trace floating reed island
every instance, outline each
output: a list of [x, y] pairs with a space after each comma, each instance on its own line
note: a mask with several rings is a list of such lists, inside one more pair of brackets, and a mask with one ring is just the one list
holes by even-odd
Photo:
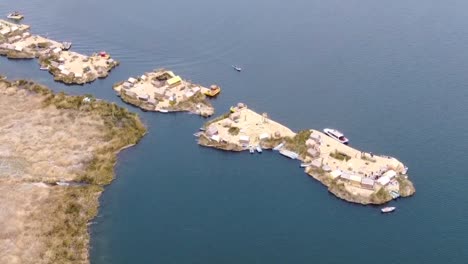
[[64, 42], [59, 42], [37, 35], [33, 35], [29, 32], [30, 26], [11, 23], [0, 19], [0, 54], [10, 59], [31, 59], [38, 58], [42, 70], [47, 70], [53, 75], [55, 80], [63, 82], [67, 84], [82, 84], [91, 82], [99, 78], [103, 78], [107, 77], [110, 71], [120, 63], [111, 58], [109, 54], [105, 52], [94, 53], [90, 56], [84, 55], [76, 52], [68, 51], [72, 43]]
[[215, 97], [221, 90], [218, 86], [214, 85], [208, 88], [183, 80], [180, 76], [176, 75], [171, 71], [164, 69], [157, 69], [151, 72], [147, 72], [140, 76], [136, 77], [130, 77], [128, 80], [117, 83], [113, 86], [114, 89], [124, 102], [137, 106], [146, 111], [169, 112], [186, 111], [200, 115], [205, 117], [210, 116], [214, 113], [214, 109], [206, 97]]
[[297, 133], [282, 125], [270, 119], [266, 113], [259, 114], [249, 109], [245, 104], [240, 103], [227, 113], [206, 123], [200, 132], [196, 133], [200, 145], [217, 148], [222, 150], [260, 152], [264, 149], [274, 149], [284, 156], [302, 161], [301, 167], [305, 168], [306, 173], [326, 186], [331, 193], [346, 201], [363, 204], [383, 204], [399, 197], [406, 197], [415, 194], [415, 189], [406, 174], [407, 170], [403, 163], [392, 157], [372, 154], [357, 150], [334, 139], [319, 131], [311, 129], [301, 131]]

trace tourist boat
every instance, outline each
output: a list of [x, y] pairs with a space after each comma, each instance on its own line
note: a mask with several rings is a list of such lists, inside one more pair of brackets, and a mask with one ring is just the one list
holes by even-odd
[[219, 86], [215, 85], [211, 85], [210, 89], [204, 92], [204, 94], [210, 97], [214, 97], [219, 94], [221, 90]]
[[344, 144], [348, 144], [349, 140], [344, 136], [344, 134], [337, 130], [328, 128], [324, 128], [326, 129], [323, 129], [323, 132], [332, 138]]
[[41, 65], [40, 70], [48, 71], [49, 70], [49, 66], [42, 66]]
[[252, 155], [255, 151], [253, 146], [249, 146], [249, 151]]
[[71, 42], [62, 42], [62, 49], [65, 50], [69, 50], [71, 48], [72, 44]]
[[256, 149], [258, 153], [262, 153], [262, 149], [259, 145], [255, 147], [257, 148]]
[[14, 12], [7, 15], [7, 18], [14, 20], [20, 20], [24, 18], [24, 16], [17, 11]]
[[397, 208], [395, 207], [384, 207], [386, 208], [382, 208], [381, 211], [383, 213], [388, 213], [392, 212]]
[[240, 72], [242, 71], [242, 68], [238, 66], [234, 65], [231, 66], [237, 71]]

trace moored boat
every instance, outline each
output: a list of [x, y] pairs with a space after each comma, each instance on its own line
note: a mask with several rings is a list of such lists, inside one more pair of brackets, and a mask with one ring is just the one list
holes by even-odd
[[348, 144], [349, 140], [344, 136], [344, 134], [339, 131], [335, 129], [326, 128], [322, 131], [327, 135], [343, 144]]
[[252, 155], [255, 151], [253, 146], [249, 146], [249, 151]]
[[385, 207], [381, 209], [381, 212], [384, 213], [388, 213], [392, 212], [397, 208], [395, 207]]
[[262, 153], [262, 149], [259, 145], [255, 147], [257, 148], [256, 149], [258, 153]]
[[49, 66], [42, 66], [41, 65], [40, 70], [44, 70], [45, 71], [49, 70]]
[[301, 162], [300, 167], [304, 167], [303, 168], [311, 166], [311, 163], [302, 163]]
[[72, 44], [71, 42], [62, 42], [62, 49], [65, 50], [69, 50], [71, 48]]
[[20, 20], [24, 18], [24, 16], [17, 11], [14, 12], [7, 15], [7, 18], [14, 20]]
[[238, 66], [234, 65], [231, 66], [237, 71], [240, 72], [242, 71], [242, 68]]
[[205, 91], [204, 94], [210, 97], [214, 97], [220, 93], [221, 89], [219, 86], [215, 85], [211, 85], [209, 90]]
[[281, 143], [279, 144], [273, 148], [273, 150], [278, 151], [284, 146], [284, 143]]

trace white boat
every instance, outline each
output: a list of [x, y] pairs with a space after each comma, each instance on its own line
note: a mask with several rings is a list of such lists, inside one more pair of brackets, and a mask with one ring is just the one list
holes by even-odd
[[253, 146], [249, 146], [249, 151], [252, 155], [255, 151], [255, 150]]
[[284, 145], [284, 143], [281, 143], [279, 144], [272, 149], [276, 151], [277, 151], [281, 149]]
[[200, 137], [202, 133], [203, 135], [203, 132], [201, 131], [199, 132], [197, 132], [193, 134], [195, 137]]
[[17, 11], [14, 12], [7, 15], [7, 18], [14, 20], [20, 20], [24, 18], [24, 16]]
[[259, 145], [255, 147], [257, 148], [256, 149], [258, 153], [262, 153], [262, 149]]
[[302, 163], [301, 162], [300, 167], [304, 167], [303, 168], [311, 166], [311, 163]]
[[40, 70], [48, 71], [49, 70], [49, 66], [42, 66], [41, 65]]
[[168, 113], [168, 110], [164, 109], [159, 109], [158, 111], [162, 113]]
[[285, 156], [290, 158], [291, 159], [296, 159], [300, 156], [296, 153], [285, 149], [281, 149], [280, 151], [279, 149], [279, 153]]
[[62, 49], [65, 50], [69, 50], [71, 48], [72, 44], [71, 42], [62, 42]]
[[392, 212], [397, 208], [395, 207], [384, 207], [386, 208], [382, 208], [381, 211], [383, 213], [388, 213]]
[[239, 72], [242, 71], [242, 68], [238, 66], [232, 65], [232, 66], [235, 70]]
[[322, 130], [324, 131], [323, 132], [332, 138], [344, 144], [348, 144], [349, 140], [344, 136], [344, 134], [339, 131], [335, 129], [326, 128]]

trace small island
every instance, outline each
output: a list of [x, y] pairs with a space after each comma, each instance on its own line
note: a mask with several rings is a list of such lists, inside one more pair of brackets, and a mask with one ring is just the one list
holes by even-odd
[[98, 200], [104, 186], [113, 180], [117, 153], [124, 148], [135, 145], [147, 131], [138, 116], [115, 104], [96, 99], [89, 95], [79, 96], [70, 96], [63, 93], [55, 93], [40, 84], [25, 80], [11, 81], [1, 78], [0, 83], [0, 128], [2, 132], [0, 136], [0, 202], [2, 206], [0, 217], [2, 224], [0, 244], [0, 263], [89, 263], [89, 238], [88, 227], [90, 220], [96, 216], [99, 204]]
[[214, 109], [206, 97], [214, 97], [218, 95], [221, 89], [217, 86], [213, 85], [209, 88], [198, 85], [182, 79], [180, 76], [176, 75], [171, 71], [163, 69], [157, 69], [151, 72], [147, 72], [140, 76], [136, 77], [130, 77], [128, 80], [117, 83], [113, 86], [114, 89], [124, 102], [137, 106], [146, 111], [153, 111], [165, 113], [170, 112], [186, 111], [200, 115], [205, 117], [210, 116], [214, 113]]
[[41, 70], [47, 70], [54, 76], [54, 80], [70, 84], [82, 84], [91, 82], [99, 78], [105, 78], [113, 68], [119, 65], [119, 62], [111, 58], [109, 54], [103, 51], [88, 56], [68, 50], [72, 43], [62, 42], [62, 43], [37, 35], [32, 35], [29, 31], [30, 27], [26, 25], [11, 23], [0, 19], [0, 54], [10, 59], [31, 59], [38, 58]]
[[399, 197], [407, 197], [415, 194], [415, 189], [412, 183], [408, 180], [407, 169], [404, 164], [392, 157], [363, 152], [355, 149], [336, 140], [317, 130], [309, 129], [295, 133], [288, 128], [268, 118], [267, 113], [259, 114], [249, 109], [245, 104], [240, 103], [227, 113], [206, 123], [200, 132], [196, 133], [200, 145], [217, 148], [222, 150], [260, 152], [264, 149], [272, 149], [289, 158], [302, 161], [301, 165], [307, 174], [327, 186], [329, 191], [338, 197], [350, 202], [364, 204], [383, 204]]

